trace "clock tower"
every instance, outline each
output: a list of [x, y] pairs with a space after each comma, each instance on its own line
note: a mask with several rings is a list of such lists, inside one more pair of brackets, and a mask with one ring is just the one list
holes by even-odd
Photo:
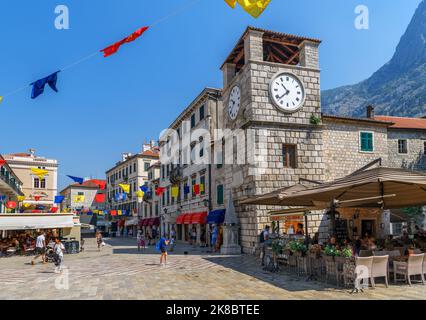
[[[241, 226], [241, 245], [245, 251], [250, 251], [258, 241], [258, 235], [265, 225], [270, 223], [268, 212], [274, 208], [239, 204], [243, 200], [250, 196], [261, 195], [283, 188], [299, 184], [300, 178], [316, 181], [324, 181], [324, 170], [320, 94], [320, 73], [318, 56], [319, 40], [260, 29], [252, 27], [248, 27], [222, 66], [224, 87], [223, 92], [223, 101], [224, 105], [222, 126], [231, 132], [244, 131], [245, 141], [239, 141], [234, 146], [243, 156], [244, 161], [230, 163], [226, 160], [221, 173], [216, 174], [216, 184], [221, 183], [227, 188], [225, 196], [232, 192], [236, 210]], [[225, 148], [225, 159], [238, 158], [230, 155], [229, 148]], [[316, 230], [307, 230], [312, 233]]]

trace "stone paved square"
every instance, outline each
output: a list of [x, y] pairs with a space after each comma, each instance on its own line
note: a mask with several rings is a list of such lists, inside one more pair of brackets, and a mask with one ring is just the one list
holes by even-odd
[[[67, 268], [62, 276], [56, 275], [52, 264], [30, 266], [30, 257], [0, 258], [0, 280], [1, 286], [0, 299], [97, 300], [181, 300], [185, 299], [194, 300], [217, 299], [248, 300], [277, 299], [281, 300], [376, 299], [393, 299], [397, 300], [426, 298], [426, 286], [417, 283], [410, 287], [404, 284], [392, 285], [387, 289], [380, 281], [375, 289], [368, 289], [362, 294], [351, 295], [349, 290], [338, 289], [320, 282], [306, 282], [305, 278], [283, 273], [274, 274], [262, 271], [255, 256], [245, 255], [235, 257], [210, 254], [203, 249], [195, 249], [187, 245], [179, 245], [174, 253], [170, 253], [167, 266], [163, 267], [159, 266], [159, 255], [153, 247], [138, 253], [135, 239], [112, 238], [107, 240], [107, 246], [98, 252], [93, 239], [86, 239], [85, 251], [77, 255], [66, 255], [64, 264]], [[68, 290], [61, 289], [66, 283], [63, 279], [68, 271]], [[185, 256], [184, 251], [190, 252]], [[59, 290], [55, 284], [59, 284]]]

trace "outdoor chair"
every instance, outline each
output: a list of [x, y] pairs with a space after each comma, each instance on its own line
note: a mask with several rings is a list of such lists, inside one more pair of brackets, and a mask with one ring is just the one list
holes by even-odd
[[297, 258], [297, 272], [299, 276], [308, 275], [308, 258], [299, 256]]
[[423, 266], [423, 275], [425, 275], [426, 273], [426, 254], [424, 255]]
[[373, 251], [369, 250], [360, 250], [359, 257], [369, 257], [373, 256]]
[[365, 285], [365, 281], [368, 288], [368, 281], [372, 279], [372, 271], [373, 261], [374, 257], [372, 256], [370, 257], [356, 257], [355, 264], [354, 287], [354, 291], [359, 291], [359, 290], [363, 291], [363, 287], [361, 286], [361, 282], [362, 280]]
[[385, 256], [389, 255], [389, 251], [373, 251], [373, 256]]
[[408, 262], [402, 261], [393, 261], [394, 267], [394, 280], [395, 284], [398, 281], [397, 276], [398, 274], [404, 276], [404, 281], [409, 283], [410, 287], [412, 285], [411, 280], [411, 276], [420, 275], [422, 283], [425, 284], [425, 280], [423, 272], [423, 266], [424, 258], [425, 254], [419, 254], [415, 255], [408, 256]]
[[389, 259], [389, 255], [385, 255], [387, 256], [373, 256], [372, 273], [371, 278], [372, 286], [375, 287], [375, 278], [382, 277], [386, 278], [385, 279], [385, 284], [387, 288], [388, 286], [389, 268], [388, 263]]
[[329, 256], [325, 256], [324, 259], [326, 270], [326, 276], [325, 280], [327, 284], [330, 278], [336, 280], [336, 283], [338, 287], [339, 285], [339, 277], [337, 267], [337, 265], [334, 259], [334, 257]]

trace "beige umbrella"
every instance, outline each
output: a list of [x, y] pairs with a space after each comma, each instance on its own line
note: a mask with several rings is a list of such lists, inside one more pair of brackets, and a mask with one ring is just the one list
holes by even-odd
[[297, 184], [293, 186], [280, 189], [265, 195], [257, 196], [241, 201], [240, 204], [264, 205], [289, 206], [307, 206], [311, 207], [314, 204], [308, 199], [300, 199], [296, 198], [292, 199], [291, 203], [289, 205], [284, 199], [287, 197], [293, 196], [299, 192], [308, 190], [308, 187], [300, 184]]
[[296, 192], [282, 198], [280, 200], [288, 205], [298, 206], [302, 199], [313, 204], [313, 207], [326, 203], [330, 204], [334, 203], [336, 207], [379, 207], [385, 209], [400, 208], [414, 206], [426, 205], [426, 174], [409, 170], [380, 167], [355, 173], [346, 177], [319, 186]]

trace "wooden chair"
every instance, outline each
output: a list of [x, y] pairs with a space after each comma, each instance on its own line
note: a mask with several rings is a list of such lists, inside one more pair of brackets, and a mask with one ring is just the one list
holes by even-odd
[[408, 262], [398, 261], [393, 261], [394, 267], [394, 280], [395, 284], [398, 281], [397, 276], [398, 274], [404, 276], [404, 281], [409, 283], [410, 287], [412, 285], [411, 280], [411, 276], [420, 275], [422, 284], [425, 284], [425, 280], [423, 272], [423, 263], [425, 258], [425, 254], [416, 254], [408, 257]]
[[389, 255], [385, 255], [387, 256], [374, 256], [373, 259], [372, 269], [371, 282], [373, 287], [375, 287], [375, 278], [382, 277], [386, 278], [385, 279], [385, 284], [387, 288], [388, 286], [389, 268], [388, 263], [389, 259]]

